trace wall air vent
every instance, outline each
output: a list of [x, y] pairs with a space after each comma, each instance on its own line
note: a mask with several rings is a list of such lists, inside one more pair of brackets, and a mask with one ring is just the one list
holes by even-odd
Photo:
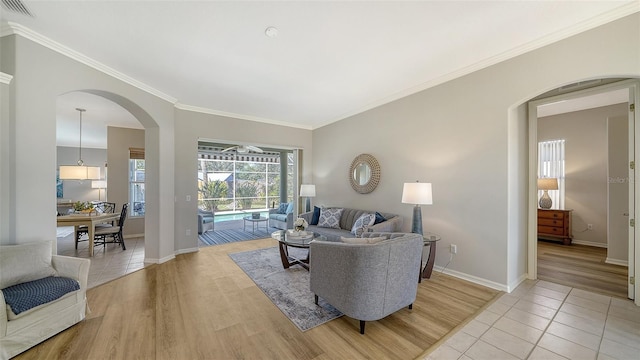
[[575, 90], [591, 87], [601, 83], [603, 81], [599, 79], [595, 79], [597, 80], [591, 80], [579, 82], [560, 87], [558, 90], [561, 94], [562, 93], [570, 91], [577, 91]]
[[24, 15], [32, 17], [34, 17], [27, 7], [22, 1], [18, 0], [2, 0], [2, 6], [6, 8], [7, 10], [15, 12]]

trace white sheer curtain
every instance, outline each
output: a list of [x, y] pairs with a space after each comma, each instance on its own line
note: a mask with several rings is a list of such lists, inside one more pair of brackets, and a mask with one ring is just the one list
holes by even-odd
[[[557, 140], [538, 142], [538, 178], [557, 178], [558, 182], [558, 190], [549, 190], [548, 193], [552, 200], [552, 209], [564, 209], [565, 179], [565, 139]], [[538, 199], [543, 195], [543, 190], [538, 190]]]

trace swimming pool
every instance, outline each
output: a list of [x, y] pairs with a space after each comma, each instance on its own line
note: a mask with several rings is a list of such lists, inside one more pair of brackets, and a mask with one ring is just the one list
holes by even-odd
[[[252, 214], [248, 212], [246, 213], [235, 213], [215, 215], [214, 222], [218, 222], [235, 220], [239, 220], [243, 218], [244, 217], [249, 216]], [[264, 212], [260, 212], [260, 216], [263, 217], [268, 217], [268, 211]]]

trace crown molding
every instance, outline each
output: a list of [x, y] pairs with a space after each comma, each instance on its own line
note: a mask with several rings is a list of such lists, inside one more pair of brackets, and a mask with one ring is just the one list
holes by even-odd
[[314, 127], [316, 129], [347, 118], [402, 98], [436, 86], [483, 69], [526, 53], [543, 47], [606, 24], [622, 18], [640, 11], [640, 1], [634, 1], [603, 14], [530, 42], [522, 45], [498, 55], [484, 60], [440, 77], [407, 89], [373, 102], [366, 106]]
[[177, 103], [177, 99], [160, 91], [137, 80], [106, 65], [42, 35], [22, 25], [12, 22], [7, 22], [0, 31], [0, 37], [11, 35], [19, 35], [52, 50], [90, 67], [150, 94], [173, 104]]
[[194, 106], [176, 103], [175, 108], [182, 110], [207, 114], [251, 121], [283, 126], [308, 130], [313, 130], [312, 127], [299, 124], [292, 123], [248, 115], [239, 114], [220, 111]]
[[12, 80], [14, 76], [1, 72], [0, 73], [0, 83], [9, 85]]

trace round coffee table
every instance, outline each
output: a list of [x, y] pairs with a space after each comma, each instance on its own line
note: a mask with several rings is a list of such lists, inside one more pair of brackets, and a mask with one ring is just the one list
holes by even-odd
[[265, 225], [265, 230], [268, 230], [268, 226], [267, 224], [268, 218], [264, 217], [261, 216], [257, 218], [253, 218], [252, 216], [245, 216], [247, 217], [243, 217], [244, 222], [243, 223], [243, 230], [246, 231], [246, 225], [249, 221], [252, 225], [252, 233], [255, 233], [257, 227], [258, 231], [259, 229], [259, 223], [264, 221]]
[[316, 239], [321, 240], [326, 240], [326, 236], [315, 237], [314, 233], [312, 232], [303, 231], [299, 232], [291, 230], [280, 230], [272, 233], [271, 235], [273, 239], [278, 240], [279, 246], [279, 250], [283, 266], [286, 269], [294, 265], [298, 264], [307, 270], [309, 270], [309, 252], [306, 253], [306, 258], [302, 259], [294, 257], [289, 254], [288, 247], [308, 249], [310, 242]]

